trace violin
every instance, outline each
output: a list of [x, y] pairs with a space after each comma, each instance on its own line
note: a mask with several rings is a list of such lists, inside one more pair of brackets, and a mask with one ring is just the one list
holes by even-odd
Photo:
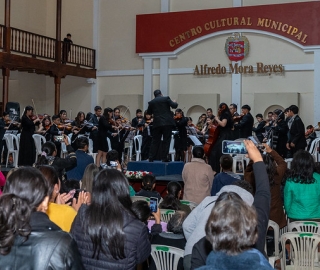
[[242, 115], [236, 116], [233, 117], [233, 121], [236, 122], [238, 122], [242, 120], [242, 119], [245, 115], [243, 113]]
[[174, 120], [181, 120], [183, 116], [181, 115], [176, 115], [172, 118], [174, 118]]
[[109, 124], [115, 126], [117, 125], [115, 121], [114, 120], [110, 118], [109, 120]]

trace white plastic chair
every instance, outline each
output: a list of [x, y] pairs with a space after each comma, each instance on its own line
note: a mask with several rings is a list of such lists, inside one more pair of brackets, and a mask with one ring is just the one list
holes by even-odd
[[285, 159], [285, 160], [287, 164], [287, 168], [290, 169], [291, 167], [291, 163], [293, 159], [294, 158], [289, 158]]
[[164, 222], [168, 223], [173, 215], [174, 215], [176, 211], [171, 209], [160, 209], [161, 219]]
[[184, 250], [175, 247], [162, 245], [152, 244], [151, 247], [151, 255], [155, 263], [156, 267], [157, 270], [175, 270], [177, 269], [180, 258], [183, 258], [184, 254]]
[[107, 142], [108, 146], [108, 151], [112, 150], [112, 147], [110, 138], [106, 137]]
[[[65, 158], [68, 153], [66, 145], [64, 142], [61, 142], [61, 152], [60, 156], [63, 158]], [[71, 144], [71, 140], [70, 136], [67, 136], [69, 145]]]
[[[304, 232], [288, 232], [281, 236], [282, 253], [281, 258], [281, 270], [292, 269], [299, 269], [308, 270], [319, 269], [318, 256], [318, 246], [320, 242], [320, 234], [315, 234]], [[291, 261], [291, 265], [286, 265], [286, 255], [285, 248], [286, 250], [286, 245], [289, 240], [290, 242], [289, 257]]]
[[171, 161], [174, 161], [175, 159], [175, 154], [176, 152], [174, 148], [174, 135], [172, 135], [171, 138], [169, 149], [169, 155], [171, 155]]
[[36, 149], [36, 154], [35, 163], [37, 162], [38, 156], [39, 155], [41, 155], [42, 151], [42, 146], [46, 141], [45, 137], [39, 134], [33, 134], [33, 137]]
[[296, 232], [294, 231], [301, 232], [307, 232], [320, 234], [320, 222], [312, 221], [293, 221], [295, 222], [290, 222], [288, 225], [288, 232]]
[[142, 200], [143, 201], [145, 201], [150, 202], [150, 198], [149, 197], [141, 196], [132, 196], [130, 197], [132, 201], [133, 202]]
[[[279, 234], [280, 232], [279, 225], [275, 222], [271, 220], [269, 220], [268, 225], [268, 229], [270, 226], [273, 230], [274, 234], [274, 248], [275, 252], [274, 252], [273, 256], [268, 257], [270, 263], [272, 267], [274, 267], [275, 261], [279, 259], [280, 259], [279, 242]], [[267, 254], [267, 249], [265, 244], [265, 250]]]
[[192, 210], [198, 206], [198, 204], [194, 202], [186, 200], [180, 200], [181, 204], [188, 205], [190, 208]]
[[89, 139], [89, 141], [88, 154], [92, 156], [94, 160], [94, 164], [96, 160], [97, 153], [93, 153], [93, 140], [91, 139]]
[[[16, 136], [12, 134], [5, 134], [4, 137], [8, 150], [6, 162], [6, 168], [8, 165], [9, 156], [11, 153], [13, 157], [14, 167], [18, 167], [18, 163], [19, 149], [18, 151], [19, 146], [19, 142], [17, 136]], [[14, 140], [16, 143], [17, 149], [15, 149], [14, 144]]]
[[142, 136], [140, 135], [136, 135], [134, 138], [134, 142], [136, 153], [136, 161], [140, 161], [141, 159], [141, 152], [142, 140]]
[[318, 158], [318, 153], [319, 153], [318, 149], [320, 142], [320, 138], [317, 138], [313, 140], [310, 147], [309, 152], [313, 157], [316, 163], [317, 162], [319, 161]]

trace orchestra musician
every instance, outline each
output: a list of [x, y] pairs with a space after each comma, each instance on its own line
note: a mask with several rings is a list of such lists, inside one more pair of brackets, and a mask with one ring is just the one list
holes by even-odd
[[112, 118], [113, 116], [113, 111], [110, 107], [106, 107], [108, 108], [105, 108], [103, 114], [101, 115], [99, 119], [98, 130], [98, 153], [96, 159], [96, 164], [99, 168], [100, 164], [102, 164], [106, 163], [107, 152], [111, 150], [113, 150], [108, 148], [107, 138], [108, 134], [109, 131], [113, 130], [112, 126], [115, 126], [115, 122]]
[[[8, 125], [6, 123], [9, 121], [11, 121], [9, 117], [9, 113], [8, 113], [4, 111], [2, 117], [0, 119], [0, 149], [3, 149], [3, 145], [6, 143], [3, 142], [3, 138], [5, 133], [8, 128]], [[4, 162], [6, 159], [3, 158]]]
[[216, 141], [213, 146], [211, 153], [209, 153], [209, 164], [215, 172], [220, 172], [220, 158], [222, 155], [222, 141], [225, 140], [232, 140], [233, 136], [232, 132], [233, 124], [233, 120], [228, 106], [226, 103], [222, 103], [219, 105], [218, 116], [215, 116], [214, 120], [214, 124], [218, 126], [217, 130], [219, 131], [219, 134]]
[[231, 112], [232, 117], [239, 116], [238, 112], [237, 111], [237, 105], [235, 103], [231, 103], [229, 106], [230, 114]]
[[44, 117], [43, 120], [42, 120], [38, 130], [37, 129], [36, 133], [39, 134], [43, 135], [46, 139], [46, 141], [50, 141], [51, 139], [49, 131], [50, 128], [52, 123], [50, 117], [48, 116], [46, 117]]
[[243, 105], [241, 108], [243, 117], [242, 118], [239, 123], [234, 125], [234, 127], [236, 130], [240, 130], [240, 138], [247, 138], [250, 136], [252, 136], [252, 128], [254, 123], [254, 119], [250, 112], [251, 108], [249, 105]]
[[140, 120], [143, 119], [142, 111], [141, 109], [137, 109], [136, 112], [136, 117], [132, 119], [131, 124], [132, 127], [136, 128]]
[[317, 136], [315, 130], [315, 129], [312, 125], [308, 125], [306, 128], [305, 136], [307, 143], [307, 150], [309, 151], [312, 141], [317, 138]]
[[207, 115], [203, 113], [203, 114], [200, 115], [198, 119], [198, 121], [196, 125], [197, 129], [201, 132], [203, 129], [206, 123]]
[[287, 142], [288, 126], [285, 120], [285, 116], [282, 110], [278, 109], [277, 109], [273, 111], [272, 127], [271, 125], [272, 131], [272, 135], [271, 146], [281, 157], [286, 158], [287, 154], [286, 143]]
[[54, 136], [57, 136], [65, 134], [66, 128], [65, 130], [65, 126], [61, 124], [61, 120], [59, 116], [60, 115], [53, 115], [52, 118], [52, 123], [50, 127], [48, 132], [50, 137], [50, 140], [55, 144], [57, 152], [57, 154], [56, 156], [60, 157], [61, 155], [61, 142], [54, 139], [57, 138]]
[[185, 154], [187, 150], [187, 132], [186, 127], [188, 123], [188, 118], [184, 116], [184, 115], [183, 111], [179, 108], [175, 110], [175, 112], [174, 119], [176, 124], [176, 128], [175, 129], [176, 133], [174, 135], [174, 139], [175, 157], [175, 161], [185, 161]]
[[36, 152], [34, 140], [32, 135], [34, 134], [35, 130], [35, 124], [40, 122], [40, 119], [36, 116], [34, 120], [32, 120], [33, 112], [33, 107], [29, 105], [25, 107], [23, 115], [21, 119], [21, 125], [22, 131], [20, 136], [20, 140], [19, 155], [18, 162], [19, 166], [32, 166], [35, 160], [36, 154]]
[[[186, 128], [187, 134], [188, 135], [196, 136], [198, 138], [201, 133], [193, 123], [191, 117], [187, 117], [188, 120]], [[186, 160], [186, 162], [190, 162], [192, 157], [192, 148], [194, 145], [193, 141], [188, 137], [187, 140], [187, 144], [188, 160]], [[203, 137], [202, 135], [201, 137]]]
[[141, 159], [144, 160], [148, 159], [149, 155], [150, 148], [152, 139], [153, 129], [153, 122], [152, 115], [145, 111], [144, 113], [144, 117], [140, 124], [137, 125], [137, 126], [140, 131], [138, 132], [141, 132], [141, 128], [142, 130], [142, 138], [141, 155]]
[[[233, 119], [235, 125], [237, 123], [241, 120], [241, 118], [238, 112], [237, 111], [237, 105], [235, 103], [231, 103], [229, 106], [229, 109]], [[233, 138], [234, 140], [240, 138], [240, 134], [238, 129], [235, 129], [234, 126], [232, 130]], [[240, 120], [237, 120], [238, 119]]]
[[93, 145], [93, 153], [97, 153], [98, 151], [98, 130], [99, 120], [101, 116], [102, 112], [102, 110], [101, 106], [95, 106], [94, 109], [94, 114], [91, 114], [88, 120], [88, 122], [92, 123], [96, 128], [97, 129], [91, 129], [90, 136], [89, 138], [92, 139]]
[[207, 118], [210, 118], [212, 121], [214, 118], [214, 117], [213, 113], [212, 108], [209, 108], [205, 111], [207, 111]]
[[71, 134], [70, 133], [72, 132], [71, 122], [73, 122], [67, 118], [67, 114], [66, 110], [60, 110], [59, 115], [60, 120], [60, 124], [58, 125], [65, 125], [64, 131], [63, 129], [65, 135]]
[[256, 115], [256, 120], [257, 118], [258, 123], [257, 127], [254, 127], [253, 125], [252, 131], [254, 131], [256, 136], [262, 144], [264, 137], [263, 132], [264, 134], [265, 130], [266, 121], [263, 120], [263, 118], [262, 113], [261, 115], [260, 113]]

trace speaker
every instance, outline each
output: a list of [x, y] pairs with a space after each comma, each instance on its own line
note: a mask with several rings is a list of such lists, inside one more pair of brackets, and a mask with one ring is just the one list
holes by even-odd
[[17, 102], [8, 102], [6, 105], [5, 111], [9, 113], [11, 119], [18, 120], [20, 117], [20, 104]]

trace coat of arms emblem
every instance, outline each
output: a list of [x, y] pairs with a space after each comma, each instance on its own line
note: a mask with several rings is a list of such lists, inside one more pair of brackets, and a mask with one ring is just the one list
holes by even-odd
[[226, 53], [231, 61], [241, 61], [249, 52], [249, 43], [248, 39], [244, 36], [240, 36], [240, 34], [238, 33], [234, 33], [233, 35], [227, 38], [225, 45], [225, 49]]

